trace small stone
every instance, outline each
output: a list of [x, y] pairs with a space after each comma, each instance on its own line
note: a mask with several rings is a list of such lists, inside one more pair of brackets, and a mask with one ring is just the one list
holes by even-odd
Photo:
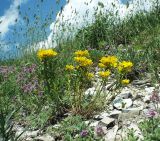
[[127, 121], [126, 124], [128, 127], [131, 123], [131, 121]]
[[[25, 139], [25, 138], [34, 138], [35, 137], [38, 136], [39, 130], [36, 131], [24, 131], [24, 130], [23, 131], [22, 130], [16, 132], [16, 136], [19, 136], [22, 132], [23, 134], [20, 136], [20, 139]], [[24, 133], [23, 132], [24, 132]]]
[[132, 96], [132, 92], [127, 88], [124, 88], [126, 89], [123, 89], [121, 93], [117, 96], [115, 97], [117, 98], [119, 98], [126, 99], [134, 97]]
[[144, 104], [145, 103], [140, 100], [135, 100], [133, 103], [133, 105], [137, 107], [138, 106], [143, 106]]
[[100, 121], [95, 121], [91, 122], [89, 126], [91, 127], [95, 127], [98, 126], [99, 122]]
[[121, 112], [123, 111], [116, 110], [116, 109], [112, 111], [109, 115], [110, 117], [118, 119], [119, 114], [123, 113]]
[[148, 95], [151, 95], [155, 89], [155, 87], [146, 87], [145, 90]]
[[115, 141], [116, 135], [118, 130], [118, 126], [116, 124], [112, 129], [108, 130], [107, 134], [105, 136], [105, 141]]
[[45, 135], [34, 138], [35, 140], [36, 141], [55, 141], [55, 139], [51, 136], [47, 134], [45, 134]]
[[96, 120], [100, 120], [110, 115], [106, 112], [103, 112], [98, 115], [94, 115], [96, 116], [92, 117]]
[[116, 135], [115, 141], [122, 141], [123, 140], [121, 136], [122, 135]]
[[150, 103], [151, 100], [150, 99], [151, 96], [150, 95], [146, 95], [143, 100], [145, 103]]
[[131, 83], [134, 85], [142, 85], [148, 83], [150, 83], [150, 80], [148, 79], [146, 80], [135, 80]]
[[133, 97], [134, 100], [143, 98], [145, 95], [144, 93], [140, 93], [136, 94], [134, 98]]
[[54, 128], [58, 129], [61, 125], [60, 124], [56, 124], [52, 126], [54, 127], [52, 128]]
[[88, 125], [90, 124], [90, 121], [85, 121], [85, 124]]
[[133, 102], [132, 103], [132, 99], [126, 99], [118, 98], [120, 99], [115, 99], [113, 102], [113, 106], [117, 109], [119, 110], [124, 109], [126, 109], [132, 106]]
[[122, 110], [122, 112], [129, 113], [127, 112], [132, 113], [136, 114], [136, 113], [140, 114], [140, 110], [141, 112], [143, 110], [143, 106], [139, 106], [141, 107], [131, 108], [130, 108]]
[[140, 111], [143, 109], [140, 108], [132, 108], [124, 110], [123, 110], [121, 114], [119, 115], [118, 119], [121, 121], [125, 121], [127, 119], [131, 119], [136, 117], [134, 116], [139, 116], [140, 115]]
[[33, 141], [33, 138], [29, 137], [24, 140], [26, 141]]
[[100, 121], [98, 125], [105, 126], [108, 128], [113, 127], [115, 124], [115, 119], [113, 118], [106, 117], [104, 118]]

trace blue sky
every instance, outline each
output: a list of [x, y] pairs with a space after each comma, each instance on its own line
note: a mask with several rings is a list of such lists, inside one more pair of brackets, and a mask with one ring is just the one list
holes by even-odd
[[[30, 23], [29, 27], [30, 25], [31, 27], [34, 23], [32, 22], [35, 21], [35, 17], [38, 16], [42, 19], [40, 19], [41, 23], [45, 22], [46, 17], [47, 18], [51, 18], [48, 20], [48, 24], [45, 28], [46, 32], [46, 35], [47, 37], [50, 31], [49, 28], [51, 23], [55, 20], [56, 16], [56, 13], [60, 11], [63, 5], [64, 6], [66, 4], [66, 0], [60, 0], [58, 4], [56, 1], [57, 0], [0, 0], [0, 48], [3, 46], [3, 51], [5, 51], [5, 54], [14, 52], [15, 51], [18, 44], [19, 43], [25, 42], [26, 40], [25, 38], [22, 38], [26, 31], [25, 31], [27, 24], [25, 19], [26, 17], [29, 19]], [[2, 55], [4, 56], [1, 51], [0, 56], [1, 59]], [[15, 29], [17, 34], [15, 36], [15, 33], [14, 35]], [[37, 33], [39, 29], [37, 27]], [[4, 46], [3, 44], [8, 44]], [[30, 40], [29, 37], [27, 40]], [[11, 43], [12, 45], [12, 46], [10, 45]], [[19, 6], [19, 11], [18, 9]]]
[[[16, 55], [16, 51], [18, 47], [24, 45], [24, 46], [30, 42], [33, 41], [40, 42], [44, 43], [44, 40], [49, 40], [53, 37], [53, 33], [50, 31], [52, 30], [57, 32], [57, 29], [53, 29], [53, 28], [55, 24], [54, 20], [60, 18], [60, 22], [61, 21], [63, 17], [67, 22], [69, 18], [73, 20], [69, 20], [71, 23], [75, 23], [74, 18], [71, 17], [75, 17], [76, 16], [71, 14], [74, 9], [78, 10], [81, 16], [81, 17], [76, 17], [79, 21], [79, 23], [83, 22], [83, 21], [82, 17], [85, 12], [86, 8], [89, 8], [90, 13], [92, 13], [89, 20], [92, 20], [93, 10], [93, 6], [96, 6], [97, 1], [99, 0], [93, 0], [90, 6], [86, 7], [83, 3], [87, 1], [91, 1], [91, 0], [70, 0], [68, 5], [66, 5], [67, 1], [68, 0], [60, 0], [58, 4], [55, 2], [59, 0], [1, 0], [0, 1], [0, 58], [11, 54], [12, 55]], [[120, 4], [121, 10], [121, 14], [125, 15], [126, 9], [124, 5], [125, 5], [127, 1], [131, 1], [133, 0], [120, 0], [120, 3], [115, 3], [119, 6]], [[106, 9], [107, 7], [109, 8], [113, 0], [100, 0], [103, 1], [106, 5]], [[65, 7], [63, 10], [63, 15], [57, 16], [55, 15], [62, 9], [60, 8]], [[35, 32], [33, 33], [37, 36], [32, 36], [28, 35], [28, 30], [30, 34], [30, 32]], [[43, 31], [41, 25], [43, 25], [47, 20], [47, 23], [43, 29]], [[36, 19], [40, 22], [35, 23]], [[139, 0], [135, 0], [133, 1], [138, 1]], [[29, 22], [28, 24], [28, 20], [29, 18]]]

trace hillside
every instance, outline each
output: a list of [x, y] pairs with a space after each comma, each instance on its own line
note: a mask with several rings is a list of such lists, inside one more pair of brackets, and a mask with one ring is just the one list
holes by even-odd
[[59, 42], [56, 48], [40, 49], [36, 51], [24, 51], [22, 55], [15, 58], [0, 60], [0, 140], [5, 141], [13, 140], [14, 141], [18, 140], [23, 141], [33, 140], [48, 141], [92, 141], [121, 141], [119, 140], [134, 141], [140, 140], [147, 141], [156, 141], [160, 140], [160, 134], [159, 130], [160, 122], [160, 38], [160, 8], [156, 6], [149, 12], [139, 12], [132, 16], [128, 16], [124, 21], [118, 21], [109, 14], [99, 13], [95, 14], [95, 22], [79, 30], [75, 36]]

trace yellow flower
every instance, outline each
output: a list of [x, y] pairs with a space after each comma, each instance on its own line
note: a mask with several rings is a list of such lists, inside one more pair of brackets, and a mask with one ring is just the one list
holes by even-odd
[[100, 63], [98, 64], [99, 68], [105, 68], [106, 66], [102, 63]]
[[76, 66], [75, 69], [79, 69], [80, 67], [81, 66]]
[[100, 61], [101, 63], [107, 67], [116, 67], [117, 65], [118, 60], [116, 56], [108, 56], [106, 57], [102, 57]]
[[51, 49], [40, 49], [37, 53], [38, 58], [43, 59], [49, 57], [53, 57], [57, 55], [57, 52], [56, 52]]
[[66, 65], [65, 69], [71, 71], [75, 69], [76, 68], [72, 65]]
[[108, 78], [108, 77], [111, 73], [109, 70], [107, 71], [101, 71], [99, 72], [99, 76], [103, 78]]
[[81, 57], [86, 56], [86, 57], [90, 55], [89, 54], [88, 50], [83, 50], [85, 51], [79, 50], [74, 53], [77, 57]]
[[90, 66], [93, 64], [92, 60], [85, 57], [74, 57], [74, 59], [78, 64], [79, 62], [79, 66], [85, 67]]
[[118, 67], [118, 71], [121, 72], [131, 72], [133, 65], [133, 63], [129, 61], [124, 61], [120, 63], [119, 63]]
[[86, 75], [88, 79], [92, 79], [94, 76], [94, 74], [92, 73], [86, 73]]
[[121, 81], [121, 84], [126, 85], [130, 83], [130, 80], [129, 79], [125, 79]]

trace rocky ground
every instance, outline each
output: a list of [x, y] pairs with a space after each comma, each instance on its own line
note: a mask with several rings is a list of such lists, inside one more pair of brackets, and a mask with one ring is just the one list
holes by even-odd
[[[107, 141], [120, 141], [125, 138], [126, 138], [128, 132], [132, 129], [134, 130], [134, 136], [138, 136], [139, 140], [143, 139], [143, 135], [140, 130], [138, 126], [138, 123], [142, 122], [146, 117], [147, 116], [153, 116], [149, 113], [151, 109], [155, 109], [155, 105], [153, 103], [151, 99], [152, 96], [155, 91], [160, 95], [160, 84], [153, 85], [151, 84], [151, 80], [147, 79], [148, 80], [136, 80], [131, 83], [131, 84], [116, 91], [114, 91], [114, 95], [116, 95], [111, 103], [107, 109], [97, 115], [96, 115], [91, 119], [84, 122], [89, 126], [90, 126], [94, 128], [96, 127], [96, 131], [97, 130], [104, 135], [104, 140]], [[54, 137], [50, 135], [47, 133], [44, 134], [41, 130], [37, 130], [35, 131], [25, 131], [23, 135], [21, 136], [21, 140], [26, 141], [33, 141], [31, 140], [40, 141], [55, 141]], [[17, 135], [23, 132], [24, 128], [17, 125], [15, 128]], [[89, 92], [91, 93], [95, 89], [94, 87], [87, 90], [86, 93]], [[113, 84], [110, 84], [106, 86], [106, 91], [105, 89], [106, 93], [110, 87]], [[56, 125], [54, 126], [58, 126], [60, 125]], [[96, 136], [97, 132], [95, 132]]]

